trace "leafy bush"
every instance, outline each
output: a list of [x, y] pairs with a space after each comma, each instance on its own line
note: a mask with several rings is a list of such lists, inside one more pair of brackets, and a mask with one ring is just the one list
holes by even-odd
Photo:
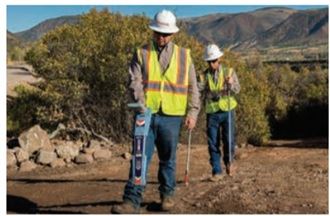
[[[303, 68], [292, 82], [291, 88], [289, 88], [291, 99], [288, 107], [287, 108], [287, 113], [284, 118], [278, 120], [274, 126], [274, 137], [285, 138], [296, 138], [328, 136], [328, 70], [323, 70], [319, 67], [310, 70]], [[295, 73], [291, 71], [286, 73]]]

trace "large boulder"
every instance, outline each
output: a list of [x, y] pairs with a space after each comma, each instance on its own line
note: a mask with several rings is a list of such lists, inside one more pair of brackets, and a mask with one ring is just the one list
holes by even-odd
[[55, 152], [46, 150], [40, 150], [38, 154], [37, 160], [37, 164], [38, 163], [45, 165], [51, 164], [51, 163], [57, 159], [57, 156]]
[[70, 161], [74, 159], [75, 157], [79, 155], [80, 147], [71, 142], [66, 142], [65, 144], [61, 144], [56, 146], [55, 149], [56, 152], [59, 157], [65, 159], [66, 161]]
[[35, 152], [41, 149], [52, 149], [52, 146], [49, 138], [47, 132], [42, 129], [39, 125], [36, 125], [21, 134], [18, 139], [19, 139], [19, 144], [21, 148], [28, 152], [30, 156]]

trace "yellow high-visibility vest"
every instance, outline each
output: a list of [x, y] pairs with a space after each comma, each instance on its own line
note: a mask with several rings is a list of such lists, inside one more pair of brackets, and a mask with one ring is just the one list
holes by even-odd
[[[236, 99], [232, 96], [229, 96], [225, 95], [220, 97], [219, 101], [215, 101], [209, 100], [206, 101], [206, 113], [214, 113], [219, 111], [220, 110], [225, 111], [229, 111], [237, 107], [237, 103]], [[227, 69], [222, 67], [219, 73], [218, 81], [217, 84], [215, 84], [209, 71], [206, 75], [207, 76], [207, 80], [209, 87], [210, 91], [217, 92], [217, 93], [221, 91], [224, 87], [224, 81], [225, 79], [224, 70], [229, 70], [228, 76], [232, 76], [233, 69], [231, 68]]]
[[137, 49], [137, 55], [142, 67], [143, 73], [144, 88], [145, 96], [146, 106], [151, 109], [152, 113], [155, 113], [161, 110], [165, 114], [182, 116], [186, 114], [188, 91], [188, 73], [192, 62], [189, 49], [181, 48], [176, 45], [173, 46], [173, 53], [166, 71], [162, 72], [160, 64], [158, 60], [156, 48], [152, 42], [144, 49]]

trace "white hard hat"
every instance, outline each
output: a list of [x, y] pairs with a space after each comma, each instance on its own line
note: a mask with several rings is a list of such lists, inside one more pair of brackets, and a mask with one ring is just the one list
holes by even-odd
[[179, 31], [179, 29], [176, 25], [176, 18], [172, 12], [166, 10], [162, 10], [155, 15], [153, 20], [149, 26], [152, 30], [157, 32], [164, 33], [169, 33], [167, 34], [175, 33]]
[[220, 58], [223, 54], [223, 52], [221, 52], [217, 45], [213, 44], [211, 44], [207, 46], [205, 50], [204, 59], [205, 61], [209, 61], [214, 60]]

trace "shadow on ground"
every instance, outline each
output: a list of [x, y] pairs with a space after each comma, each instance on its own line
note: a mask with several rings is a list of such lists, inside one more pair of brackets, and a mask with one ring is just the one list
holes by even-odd
[[57, 211], [55, 210], [39, 209], [36, 203], [33, 202], [23, 197], [20, 197], [12, 195], [7, 195], [7, 213], [12, 214], [83, 214], [83, 212], [65, 211], [60, 211], [62, 210]]
[[327, 149], [328, 147], [328, 140], [326, 139], [316, 139], [310, 140], [306, 139], [308, 140], [303, 140], [285, 141], [280, 141], [276, 140], [272, 141], [264, 147], [280, 147], [297, 148], [318, 148]]

